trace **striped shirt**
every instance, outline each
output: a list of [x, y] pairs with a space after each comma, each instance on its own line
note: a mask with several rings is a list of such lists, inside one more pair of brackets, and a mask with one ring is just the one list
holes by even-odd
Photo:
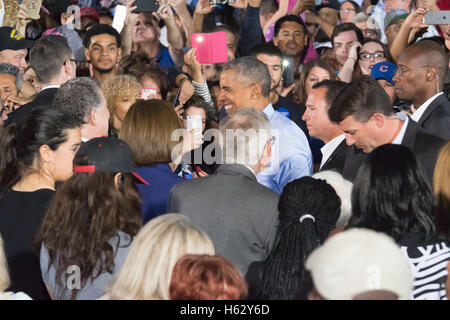
[[446, 295], [446, 290], [445, 286], [448, 274], [446, 267], [450, 260], [450, 248], [448, 243], [442, 240], [434, 239], [420, 244], [407, 243], [407, 246], [402, 245], [401, 248], [402, 251], [408, 259], [409, 265], [414, 279], [413, 290], [411, 297], [412, 300], [447, 300]]

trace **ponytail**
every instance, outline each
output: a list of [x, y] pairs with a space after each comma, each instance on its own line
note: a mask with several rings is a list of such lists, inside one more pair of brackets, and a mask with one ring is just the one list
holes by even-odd
[[75, 116], [51, 107], [46, 107], [33, 110], [27, 118], [20, 124], [12, 124], [5, 128], [0, 135], [0, 188], [4, 190], [12, 187], [20, 181], [26, 175], [28, 170], [32, 167], [42, 145], [48, 145], [51, 150], [55, 150], [68, 139], [66, 130], [80, 127], [81, 123]]

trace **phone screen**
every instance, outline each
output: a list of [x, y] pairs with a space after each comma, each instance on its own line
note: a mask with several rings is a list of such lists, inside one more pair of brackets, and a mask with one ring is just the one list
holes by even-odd
[[293, 84], [294, 82], [294, 59], [291, 57], [284, 57], [282, 61], [283, 67], [284, 68], [283, 75], [283, 87], [287, 87]]
[[159, 4], [157, 1], [153, 0], [136, 0], [134, 4], [134, 6], [138, 6], [137, 7], [133, 12], [133, 13], [148, 12], [157, 12], [159, 8]]
[[157, 93], [157, 89], [155, 88], [145, 88], [141, 90], [141, 98], [145, 100], [148, 100], [155, 96]]

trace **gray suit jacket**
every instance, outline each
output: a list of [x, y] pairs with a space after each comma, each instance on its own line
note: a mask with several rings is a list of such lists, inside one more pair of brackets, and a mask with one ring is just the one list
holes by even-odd
[[278, 194], [258, 183], [252, 172], [243, 165], [231, 164], [222, 164], [215, 173], [207, 177], [183, 182], [173, 187], [170, 193], [167, 212], [174, 213], [180, 213], [191, 218], [192, 222], [207, 232], [213, 242], [216, 254], [221, 255], [227, 259], [233, 264], [245, 275], [251, 262], [264, 260], [272, 248], [278, 223], [278, 214], [277, 207], [279, 198]]

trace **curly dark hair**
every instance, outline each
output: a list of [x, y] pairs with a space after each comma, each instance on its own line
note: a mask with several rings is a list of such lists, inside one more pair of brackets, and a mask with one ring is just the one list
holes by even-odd
[[[326, 238], [336, 225], [340, 210], [340, 199], [333, 188], [326, 181], [306, 176], [288, 183], [284, 188], [278, 204], [279, 216], [279, 227], [276, 235], [275, 244], [266, 260], [262, 262], [262, 276], [255, 289], [253, 298], [273, 300], [279, 300], [296, 299], [301, 293], [302, 283], [307, 275], [307, 270], [303, 267], [307, 257], [314, 249], [324, 242]], [[307, 213], [315, 219], [308, 218], [300, 220]]]
[[[141, 200], [135, 183], [134, 176], [130, 173], [122, 173], [117, 187], [115, 183], [115, 173], [76, 173], [65, 182], [56, 192], [42, 223], [35, 242], [37, 249], [44, 245], [48, 251], [49, 257], [49, 269], [52, 264], [56, 271], [55, 281], [59, 290], [53, 293], [58, 297], [66, 292], [65, 280], [69, 276], [66, 272], [68, 266], [75, 265], [80, 267], [82, 289], [89, 280], [93, 281], [104, 272], [112, 273], [114, 269], [114, 259], [119, 247], [125, 247], [131, 244], [118, 242], [115, 248], [108, 242], [121, 231], [127, 234], [133, 239], [142, 226], [142, 220], [140, 212]], [[86, 155], [77, 155], [74, 160], [74, 165], [88, 165], [89, 162]], [[73, 288], [71, 298], [75, 299], [79, 291]]]

